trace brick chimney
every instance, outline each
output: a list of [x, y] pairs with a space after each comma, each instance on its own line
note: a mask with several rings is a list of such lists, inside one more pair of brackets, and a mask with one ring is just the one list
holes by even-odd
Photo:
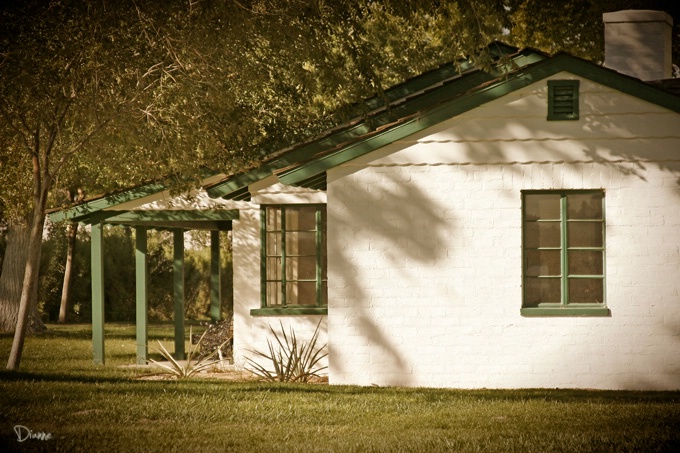
[[671, 50], [673, 18], [663, 11], [641, 10], [625, 10], [616, 12], [604, 13], [603, 18], [605, 26], [605, 59], [604, 66], [645, 81], [667, 79], [672, 77], [672, 54]]

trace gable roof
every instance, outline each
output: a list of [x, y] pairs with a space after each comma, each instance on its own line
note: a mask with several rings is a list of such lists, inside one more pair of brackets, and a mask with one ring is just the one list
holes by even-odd
[[206, 188], [209, 197], [239, 200], [249, 200], [248, 185], [275, 174], [283, 184], [325, 190], [325, 172], [329, 169], [371, 152], [391, 143], [432, 126], [543, 79], [565, 71], [680, 113], [680, 96], [640, 80], [562, 52], [552, 57], [533, 49], [519, 50], [498, 42], [493, 47], [497, 63], [495, 68], [489, 71], [473, 67], [469, 62], [458, 63], [458, 69], [453, 65], [444, 66], [409, 80], [387, 91], [383, 97], [370, 100], [368, 106], [374, 108], [365, 117], [332, 129], [317, 137], [276, 154], [249, 171], [231, 176]]

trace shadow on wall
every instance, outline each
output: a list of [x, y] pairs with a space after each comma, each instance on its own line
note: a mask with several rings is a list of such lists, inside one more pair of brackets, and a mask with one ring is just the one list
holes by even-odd
[[[400, 305], [402, 301], [390, 282], [402, 283], [410, 278], [409, 262], [421, 267], [434, 266], [450, 252], [443, 247], [446, 232], [465, 219], [465, 209], [452, 208], [449, 201], [439, 202], [430, 189], [424, 190], [413, 175], [427, 171], [427, 166], [398, 166], [351, 170], [338, 169], [331, 176], [342, 178], [342, 190], [333, 191], [333, 179], [329, 185], [329, 198], [333, 204], [334, 224], [329, 224], [329, 255], [333, 255], [332, 285], [340, 300], [331, 300], [331, 308], [344, 308], [354, 320], [349, 334], [363, 336], [364, 344], [359, 343], [359, 350], [369, 344], [366, 367], [401, 375], [399, 385], [408, 385], [411, 368], [400, 346], [400, 340], [375, 321], [389, 312], [390, 305]], [[659, 148], [658, 143], [672, 143], [680, 137], [667, 137], [668, 127], [653, 121], [664, 112], [625, 113], [623, 120], [616, 112], [623, 110], [615, 104], [620, 96], [612, 96], [611, 103], [598, 111], [598, 105], [588, 105], [579, 121], [546, 123], [544, 116], [517, 118], [508, 117], [506, 121], [495, 121], [496, 129], [480, 126], [484, 131], [474, 143], [463, 143], [453, 132], [449, 138], [441, 135], [443, 146], [458, 147], [461, 172], [467, 165], [504, 163], [509, 173], [523, 180], [512, 187], [544, 189], [566, 184], [565, 189], [581, 187], [570, 187], [569, 179], [554, 180], [553, 165], [573, 165], [574, 173], [582, 168], [605, 166], [625, 176], [647, 181], [653, 170], [667, 173], [676, 193], [680, 196], [680, 156], [672, 146]], [[661, 335], [677, 343], [680, 336], [677, 317], [658, 325], [658, 329], [669, 329]], [[415, 317], [419, 315], [417, 309], [400, 306], [399, 313]], [[339, 373], [349, 372], [341, 360], [334, 360], [333, 367]], [[545, 186], [536, 186], [536, 175], [541, 172], [547, 175]], [[506, 196], [520, 197], [519, 189], [504, 190]], [[582, 181], [588, 186], [601, 179], [584, 177]], [[676, 372], [669, 368], [664, 379], [669, 381]], [[457, 161], [443, 148], [442, 158]], [[455, 190], [438, 195], [455, 199]], [[651, 380], [642, 387], [662, 388]], [[456, 127], [471, 134], [465, 123], [459, 123]], [[356, 263], [368, 263], [366, 268], [356, 268]], [[420, 282], [427, 285], [426, 276], [419, 275]], [[389, 154], [378, 151], [375, 156], [383, 157]], [[339, 332], [328, 333], [337, 340]], [[529, 166], [539, 171], [526, 171]]]
[[[381, 375], [393, 375], [395, 384], [408, 385], [412, 368], [404, 357], [399, 344], [402, 338], [394, 337], [394, 331], [388, 333], [375, 322], [376, 317], [389, 313], [404, 319], [407, 324], [409, 318], [418, 316], [416, 304], [404, 304], [405, 299], [414, 297], [409, 293], [408, 282], [416, 281], [421, 285], [431, 285], [423, 275], [413, 275], [413, 269], [434, 266], [448, 253], [442, 246], [445, 232], [452, 224], [452, 218], [443, 218], [443, 208], [411, 178], [414, 171], [427, 172], [426, 168], [373, 168], [361, 175], [360, 182], [350, 174], [344, 175], [343, 190], [337, 193], [328, 192], [332, 198], [333, 224], [329, 223], [329, 256], [332, 256], [329, 278], [332, 287], [336, 287], [335, 294], [328, 296], [331, 300], [329, 310], [347, 309], [346, 317], [352, 320], [346, 332], [329, 332], [329, 336], [336, 339], [340, 337], [357, 344], [357, 352], [366, 358], [364, 368], [373, 369], [379, 366]], [[331, 354], [332, 368], [341, 375], [345, 372], [343, 360], [335, 354]], [[419, 288], [411, 287], [411, 291], [418, 292]]]

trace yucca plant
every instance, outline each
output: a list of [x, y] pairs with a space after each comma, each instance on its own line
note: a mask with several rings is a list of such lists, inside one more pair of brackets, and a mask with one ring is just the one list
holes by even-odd
[[269, 328], [275, 339], [274, 343], [267, 339], [269, 353], [250, 350], [248, 351], [270, 363], [273, 369], [269, 369], [253, 359], [246, 358], [246, 368], [261, 379], [272, 382], [308, 382], [313, 378], [320, 378], [319, 372], [323, 371], [328, 366], [318, 366], [319, 362], [329, 354], [322, 352], [326, 346], [317, 347], [318, 338], [321, 320], [317, 326], [313, 335], [309, 342], [299, 342], [292, 327], [287, 334], [280, 320], [281, 330], [280, 336], [269, 324]]
[[[200, 351], [201, 344], [207, 332], [205, 331], [195, 345], [190, 344], [187, 356], [186, 364], [179, 363], [165, 347], [160, 341], [158, 341], [159, 347], [158, 352], [170, 363], [168, 365], [149, 358], [149, 361], [163, 369], [163, 373], [171, 375], [179, 379], [190, 377], [219, 363], [220, 359], [213, 359], [218, 353], [222, 345], [207, 355], [201, 355], [196, 353]], [[198, 360], [194, 361], [194, 355], [198, 355]], [[192, 330], [190, 326], [190, 338], [192, 338]]]

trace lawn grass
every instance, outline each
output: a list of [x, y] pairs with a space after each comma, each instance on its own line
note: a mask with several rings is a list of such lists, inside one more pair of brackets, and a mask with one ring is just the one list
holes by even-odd
[[[416, 389], [240, 382], [202, 379], [151, 381], [136, 379], [140, 372], [116, 366], [135, 363], [134, 327], [120, 325], [106, 325], [107, 366], [93, 366], [89, 326], [50, 326], [48, 334], [27, 338], [21, 372], [0, 372], [0, 451], [50, 451], [191, 452], [195, 451], [282, 452], [302, 451], [337, 452], [448, 451], [525, 452], [680, 451], [680, 392], [611, 392], [576, 390], [473, 390]], [[51, 439], [19, 442], [13, 428], [18, 425], [51, 435]], [[172, 326], [152, 326], [149, 338], [172, 341]], [[6, 361], [11, 343], [11, 336], [0, 336], [0, 357]]]

